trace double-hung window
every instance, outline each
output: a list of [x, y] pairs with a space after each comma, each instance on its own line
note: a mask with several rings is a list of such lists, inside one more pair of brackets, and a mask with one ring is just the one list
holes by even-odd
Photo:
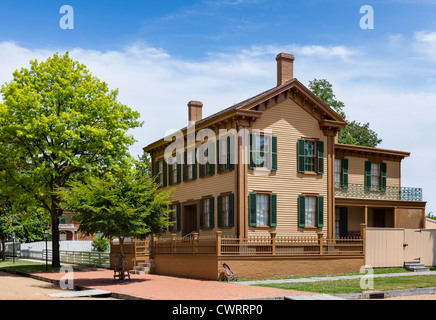
[[386, 191], [387, 183], [387, 164], [383, 162], [381, 163], [374, 163], [370, 161], [365, 161], [365, 188], [367, 191], [374, 190]]
[[335, 185], [336, 187], [340, 187], [341, 185], [341, 181], [342, 165], [342, 161], [337, 159], [335, 159], [335, 173], [334, 171]]
[[324, 141], [319, 140], [315, 139], [299, 139], [297, 145], [298, 163], [297, 165], [299, 173], [306, 173], [311, 172], [320, 174], [324, 174]]
[[304, 228], [308, 228], [313, 227], [320, 228], [324, 226], [324, 196], [300, 195], [298, 198], [298, 226]]
[[345, 159], [335, 159], [335, 163], [334, 168], [335, 169], [334, 174], [334, 179], [335, 187], [346, 189], [348, 188], [348, 159], [343, 158]]
[[316, 154], [317, 150], [316, 149], [316, 145], [314, 141], [305, 141], [304, 144], [304, 151], [305, 157], [304, 168], [305, 172], [315, 172], [316, 170]]
[[371, 163], [371, 189], [379, 189], [380, 185], [380, 164], [376, 163]]
[[210, 197], [206, 198], [200, 199], [200, 227], [201, 229], [206, 228], [214, 228], [214, 199], [213, 197]]
[[217, 199], [217, 209], [218, 215], [217, 219], [218, 227], [233, 227], [234, 225], [234, 195], [235, 194], [232, 193], [228, 194], [223, 194], [218, 196]]
[[217, 172], [220, 173], [234, 169], [235, 160], [234, 151], [234, 135], [230, 135], [225, 137], [221, 137], [217, 141]]
[[277, 195], [268, 193], [249, 193], [249, 225], [253, 227], [260, 226], [264, 226], [277, 227]]
[[249, 137], [249, 169], [262, 168], [266, 168], [273, 171], [277, 170], [277, 161], [278, 163], [277, 154], [277, 137], [271, 135], [252, 133]]
[[315, 227], [316, 225], [316, 215], [317, 209], [316, 202], [317, 198], [312, 196], [306, 196], [305, 199], [305, 222], [306, 220], [305, 226], [308, 227]]

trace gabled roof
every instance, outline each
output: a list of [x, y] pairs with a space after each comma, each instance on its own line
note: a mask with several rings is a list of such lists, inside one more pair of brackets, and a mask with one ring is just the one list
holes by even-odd
[[[233, 117], [245, 117], [255, 119], [260, 117], [263, 111], [289, 98], [293, 100], [318, 120], [322, 128], [331, 128], [337, 130], [344, 128], [347, 123], [341, 116], [314, 94], [300, 82], [295, 77], [289, 81], [279, 86], [270, 89], [250, 98], [233, 105], [194, 123], [198, 130], [207, 127], [217, 122]], [[155, 148], [171, 143], [162, 139], [150, 144], [144, 148], [144, 152], [149, 152]], [[187, 129], [187, 126], [180, 130], [185, 133]]]

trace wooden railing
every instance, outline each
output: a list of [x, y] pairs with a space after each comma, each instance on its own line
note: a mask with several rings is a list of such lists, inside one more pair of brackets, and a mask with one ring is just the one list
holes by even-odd
[[352, 237], [336, 239], [327, 239], [321, 234], [316, 237], [304, 236], [306, 237], [276, 236], [275, 232], [268, 236], [259, 237], [239, 238], [232, 236], [223, 236], [219, 230], [215, 235], [200, 237], [196, 232], [190, 239], [178, 238], [174, 235], [169, 239], [162, 239], [154, 238], [153, 243], [153, 250], [155, 254], [190, 254], [194, 255], [201, 254], [212, 254], [220, 256], [228, 256], [279, 255], [363, 255], [364, 251], [364, 239], [360, 237]]

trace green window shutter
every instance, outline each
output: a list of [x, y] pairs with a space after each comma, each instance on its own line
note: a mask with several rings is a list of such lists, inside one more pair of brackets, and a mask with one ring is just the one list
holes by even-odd
[[177, 203], [176, 210], [176, 222], [177, 226], [176, 231], [180, 231], [181, 229], [181, 203]]
[[318, 202], [317, 207], [317, 227], [319, 227], [320, 228], [324, 226], [324, 197], [322, 196], [318, 196], [317, 199]]
[[199, 162], [199, 177], [202, 178], [203, 178], [204, 174], [203, 167], [204, 169], [205, 164], [200, 164]]
[[229, 160], [227, 164], [228, 170], [234, 170], [235, 160], [235, 137], [233, 134], [227, 138], [227, 154], [231, 156], [228, 157]]
[[194, 162], [192, 169], [192, 179], [195, 180], [197, 179], [197, 162], [196, 153], [197, 149], [195, 147], [192, 152], [193, 152], [193, 156]]
[[209, 226], [210, 228], [214, 228], [214, 219], [215, 215], [214, 208], [215, 208], [214, 203], [214, 197], [211, 197], [209, 200], [210, 207], [209, 212], [209, 221], [210, 225]]
[[318, 174], [324, 174], [324, 141], [318, 141], [317, 145], [318, 153], [317, 151], [318, 169]]
[[208, 166], [208, 174], [210, 175], [214, 175], [215, 173], [215, 164], [212, 162], [215, 162], [211, 159], [215, 159], [215, 145], [212, 141], [209, 146]]
[[380, 190], [382, 191], [386, 191], [387, 181], [387, 164], [385, 163], [381, 163], [380, 167], [381, 171], [381, 179]]
[[220, 195], [218, 196], [217, 197], [217, 225], [220, 229], [222, 226], [222, 196]]
[[232, 193], [233, 194], [229, 194], [229, 227], [233, 227], [234, 225], [234, 205], [235, 207], [234, 200], [234, 194]]
[[301, 227], [305, 227], [305, 196], [303, 195], [299, 195], [298, 198], [298, 226]]
[[270, 226], [272, 227], [276, 227], [277, 225], [277, 194], [271, 194], [270, 197]]
[[183, 181], [186, 182], [187, 180], [187, 151], [184, 151], [184, 155], [183, 172]]
[[155, 162], [154, 166], [155, 164], [154, 170], [155, 168], [154, 172], [154, 175], [157, 177], [159, 174], [159, 162]]
[[277, 169], [277, 138], [276, 136], [272, 136], [271, 151], [272, 151], [271, 156], [271, 169], [272, 171], [276, 171]]
[[257, 219], [256, 200], [256, 193], [249, 193], [249, 226], [256, 226], [257, 224]]
[[340, 210], [340, 237], [347, 237], [348, 235], [348, 208], [346, 207], [341, 207]]
[[163, 185], [164, 187], [167, 186], [167, 164], [165, 160], [166, 159], [161, 160], [163, 161]]
[[199, 212], [200, 212], [199, 219], [199, 228], [202, 229], [203, 229], [203, 222], [204, 208], [203, 210], [204, 204], [204, 200], [202, 199], [200, 199], [199, 204], [200, 209]]
[[222, 172], [222, 168], [220, 156], [220, 141], [221, 140], [217, 139], [216, 144], [216, 149], [217, 157], [216, 155], [217, 162], [216, 160], [217, 168], [217, 173], [221, 173]]
[[176, 163], [177, 169], [177, 183], [181, 183], [182, 167], [182, 158], [181, 160], [182, 155], [181, 154], [177, 154], [177, 165]]
[[347, 159], [342, 159], [342, 188], [347, 189], [348, 189], [348, 174], [349, 160]]
[[256, 166], [253, 159], [253, 148], [254, 138], [254, 134], [250, 133], [252, 134], [249, 134], [249, 160], [248, 158], [249, 163], [249, 167], [250, 169], [254, 169]]
[[305, 142], [303, 139], [299, 139], [298, 142], [298, 148], [297, 146], [298, 152], [297, 151], [298, 157], [298, 172], [300, 173], [304, 173], [305, 171], [305, 167], [304, 169], [305, 163]]
[[169, 186], [173, 184], [173, 176], [172, 169], [173, 165], [168, 165], [168, 184]]
[[369, 161], [365, 161], [365, 190], [370, 190], [371, 188], [371, 162]]

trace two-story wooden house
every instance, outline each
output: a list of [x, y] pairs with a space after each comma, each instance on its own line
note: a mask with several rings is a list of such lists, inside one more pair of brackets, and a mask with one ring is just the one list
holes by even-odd
[[[174, 188], [172, 226], [163, 234], [164, 238], [172, 238], [172, 254], [177, 239], [205, 239], [217, 236], [236, 239], [234, 243], [243, 243], [244, 239], [256, 237], [273, 240], [274, 246], [267, 249], [277, 254], [275, 242], [284, 237], [297, 241], [298, 237], [318, 239], [321, 248], [318, 253], [326, 252], [321, 241], [338, 241], [342, 238], [361, 237], [361, 226], [421, 228], [425, 226], [425, 204], [422, 200], [422, 189], [404, 188], [401, 184], [401, 161], [410, 154], [406, 152], [338, 144], [338, 132], [346, 126], [346, 121], [294, 77], [293, 72], [294, 55], [282, 53], [277, 56], [277, 86], [205, 118], [202, 117], [203, 103], [191, 100], [188, 104], [188, 126], [180, 130], [183, 144], [176, 144], [172, 139], [162, 139], [146, 146], [143, 150], [151, 155], [153, 170], [163, 190]], [[283, 243], [283, 254], [295, 254], [296, 250], [287, 252]], [[178, 162], [169, 164], [168, 155]], [[156, 254], [167, 252], [158, 248]], [[257, 248], [256, 253], [261, 254], [261, 249]], [[286, 248], [292, 247], [289, 241]]]

